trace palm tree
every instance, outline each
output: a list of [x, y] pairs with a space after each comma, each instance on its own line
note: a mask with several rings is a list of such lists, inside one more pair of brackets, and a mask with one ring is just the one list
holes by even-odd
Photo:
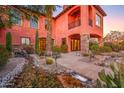
[[15, 17], [16, 19], [17, 16], [15, 11], [17, 11], [23, 16], [21, 17], [26, 17], [24, 18], [28, 19], [32, 16], [37, 16], [41, 15], [42, 9], [44, 9], [40, 6], [29, 6], [19, 5], [21, 6], [13, 5], [4, 5], [0, 6], [0, 29], [11, 27], [15, 22], [12, 20], [11, 21], [11, 17]]
[[47, 32], [46, 45], [46, 53], [51, 53], [52, 51], [52, 24], [53, 12], [57, 11], [56, 10], [57, 5], [56, 7], [56, 5], [45, 5], [44, 8], [44, 12], [47, 18], [47, 23], [46, 28]]

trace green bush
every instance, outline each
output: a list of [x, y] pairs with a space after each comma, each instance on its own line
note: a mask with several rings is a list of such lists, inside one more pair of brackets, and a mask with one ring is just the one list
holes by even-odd
[[120, 49], [120, 50], [124, 50], [124, 39], [123, 41], [119, 43]]
[[97, 54], [99, 54], [100, 50], [99, 52], [99, 45], [97, 44], [92, 44], [94, 45], [90, 46], [90, 51], [91, 49], [92, 53]]
[[11, 54], [7, 51], [8, 50], [1, 45], [0, 46], [0, 66], [1, 66], [7, 63], [8, 57], [9, 59], [9, 54]]
[[99, 48], [100, 52], [112, 52], [112, 48], [108, 46], [103, 46]]
[[111, 47], [112, 51], [119, 52], [121, 49], [121, 45], [119, 44], [115, 44], [107, 42], [103, 44], [105, 45], [103, 46], [106, 46]]
[[53, 64], [53, 59], [51, 58], [46, 58], [46, 64], [50, 65]]
[[38, 53], [39, 47], [39, 36], [38, 31], [36, 31], [35, 38], [35, 52]]
[[65, 43], [64, 45], [61, 45], [61, 52], [63, 53], [67, 53], [68, 49], [68, 47]]
[[116, 63], [115, 63], [111, 65], [111, 69], [113, 73], [109, 74], [106, 74], [104, 69], [103, 71], [102, 69], [102, 71], [98, 73], [99, 77], [99, 79], [97, 81], [97, 87], [101, 87], [112, 88], [124, 88], [124, 64]]
[[61, 48], [58, 46], [53, 46], [52, 50], [53, 52], [57, 52], [60, 53], [61, 52]]
[[89, 49], [91, 50], [92, 45], [94, 45], [98, 46], [98, 43], [94, 42], [89, 42]]
[[23, 49], [29, 54], [33, 54], [35, 51], [33, 47], [34, 46], [26, 45], [22, 47], [24, 48]]
[[12, 37], [10, 32], [7, 32], [6, 35], [6, 48], [8, 51], [12, 51]]
[[105, 52], [112, 52], [112, 49], [110, 45], [108, 44], [103, 45], [105, 46], [98, 47], [100, 46], [96, 43], [90, 43], [90, 47], [89, 47], [92, 52], [92, 53], [97, 54]]

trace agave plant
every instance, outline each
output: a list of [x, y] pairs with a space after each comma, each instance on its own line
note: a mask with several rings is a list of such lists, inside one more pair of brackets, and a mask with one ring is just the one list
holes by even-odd
[[103, 71], [102, 69], [102, 71], [98, 73], [99, 77], [99, 79], [97, 79], [97, 87], [101, 87], [112, 88], [123, 88], [124, 86], [124, 64], [117, 63], [113, 63], [110, 67], [111, 67], [112, 73], [110, 74], [106, 74], [104, 69]]

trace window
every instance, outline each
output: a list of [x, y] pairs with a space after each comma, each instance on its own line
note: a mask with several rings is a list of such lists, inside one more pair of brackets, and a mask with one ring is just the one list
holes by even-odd
[[24, 45], [29, 45], [30, 43], [30, 39], [28, 38], [21, 38], [21, 44]]
[[12, 16], [11, 15], [11, 20], [14, 24], [21, 25], [21, 21], [22, 23], [21, 19], [21, 15], [18, 11], [14, 10], [10, 10], [10, 12]]
[[45, 25], [45, 29], [47, 29], [48, 21], [46, 18], [44, 21]]
[[97, 13], [96, 15], [96, 25], [100, 27], [101, 27], [101, 18]]
[[33, 28], [38, 28], [38, 18], [36, 17], [31, 17], [30, 22], [30, 27]]

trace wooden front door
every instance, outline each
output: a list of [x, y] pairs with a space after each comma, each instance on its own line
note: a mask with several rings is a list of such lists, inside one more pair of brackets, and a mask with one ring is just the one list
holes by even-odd
[[80, 49], [80, 40], [78, 39], [71, 39], [71, 50], [74, 51], [79, 51]]
[[39, 41], [39, 48], [43, 50], [46, 50], [46, 38], [40, 38]]

